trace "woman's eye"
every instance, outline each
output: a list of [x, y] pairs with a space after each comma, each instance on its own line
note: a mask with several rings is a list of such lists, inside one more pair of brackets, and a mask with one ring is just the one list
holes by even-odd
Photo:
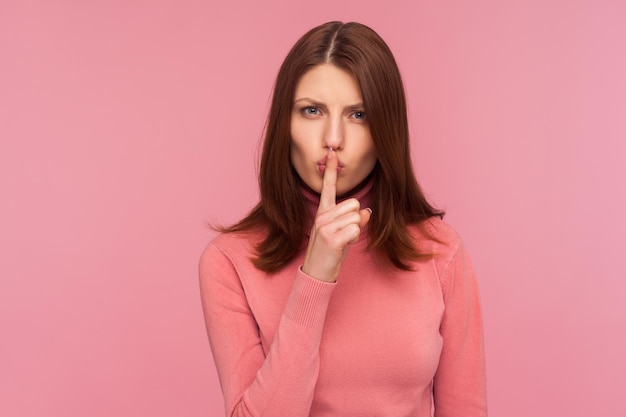
[[353, 113], [353, 117], [356, 119], [358, 119], [362, 120], [366, 119], [366, 117], [365, 112], [361, 111], [357, 111]]
[[319, 108], [311, 106], [308, 106], [301, 109], [301, 112], [305, 115], [312, 116], [321, 114]]

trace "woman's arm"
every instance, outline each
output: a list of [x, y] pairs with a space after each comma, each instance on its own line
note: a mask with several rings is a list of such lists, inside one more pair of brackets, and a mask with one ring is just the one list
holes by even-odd
[[338, 161], [333, 150], [329, 148], [318, 209], [302, 267], [297, 273], [295, 281], [272, 344], [266, 357], [263, 351], [257, 324], [248, 304], [235, 263], [221, 250], [212, 243], [201, 257], [200, 272], [202, 299], [207, 329], [223, 392], [228, 416], [308, 416], [319, 371], [319, 349], [323, 326], [334, 283], [350, 245], [358, 239], [361, 229], [369, 220], [371, 211], [361, 209], [357, 200], [351, 198], [336, 205], [336, 188]]
[[250, 309], [235, 266], [229, 257], [219, 248], [211, 243], [202, 256], [199, 267], [202, 303], [208, 335], [224, 396], [227, 416], [308, 416], [319, 369], [319, 347], [327, 306], [335, 285], [314, 279], [298, 271], [291, 293], [283, 313], [272, 344], [266, 356], [263, 350], [257, 324]]
[[487, 417], [485, 365], [483, 333], [481, 309], [477, 284], [471, 264], [463, 245], [459, 242], [456, 252], [442, 272], [441, 277], [445, 308], [440, 330], [443, 340], [443, 348], [438, 369], [434, 379], [435, 417]]

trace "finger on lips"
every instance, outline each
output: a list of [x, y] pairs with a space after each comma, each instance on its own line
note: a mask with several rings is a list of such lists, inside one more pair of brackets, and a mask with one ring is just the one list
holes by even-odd
[[328, 154], [326, 160], [321, 193], [320, 198], [320, 204], [318, 210], [326, 210], [336, 205], [336, 191], [337, 173], [338, 161], [333, 149], [329, 147]]

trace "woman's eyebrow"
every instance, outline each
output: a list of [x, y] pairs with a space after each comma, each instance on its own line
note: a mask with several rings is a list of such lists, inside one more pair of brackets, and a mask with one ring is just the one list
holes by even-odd
[[364, 108], [364, 107], [363, 103], [357, 103], [352, 105], [346, 106], [347, 111], [348, 110], [363, 110]]
[[[298, 103], [302, 101], [307, 102], [315, 106], [321, 107], [325, 107], [327, 106], [323, 103], [317, 100], [308, 97], [304, 97], [295, 100], [294, 103]], [[362, 110], [365, 108], [364, 107], [363, 103], [359, 102], [354, 104], [353, 104], [343, 107], [347, 110]]]
[[316, 105], [324, 105], [323, 103], [317, 100], [308, 97], [304, 97], [295, 100], [294, 103], [297, 103], [301, 101], [306, 101]]

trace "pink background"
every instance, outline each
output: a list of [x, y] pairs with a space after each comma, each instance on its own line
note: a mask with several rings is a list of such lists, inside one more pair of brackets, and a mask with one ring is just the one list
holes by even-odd
[[626, 416], [626, 307], [626, 192], [626, 3], [622, 1], [573, 1], [383, 2], [320, 0], [314, 2], [114, 1], [0, 1], [0, 415], [4, 417], [69, 416], [220, 416], [223, 405], [203, 325], [197, 283], [197, 259], [211, 234], [204, 221], [231, 222], [241, 217], [257, 199], [255, 171], [260, 136], [274, 76], [290, 45], [309, 28], [331, 19], [356, 20], [370, 25], [386, 39], [397, 57], [407, 87], [413, 140], [413, 156], [421, 182], [433, 201], [448, 212], [447, 220], [461, 233], [470, 251], [480, 280], [485, 318], [491, 416]]

